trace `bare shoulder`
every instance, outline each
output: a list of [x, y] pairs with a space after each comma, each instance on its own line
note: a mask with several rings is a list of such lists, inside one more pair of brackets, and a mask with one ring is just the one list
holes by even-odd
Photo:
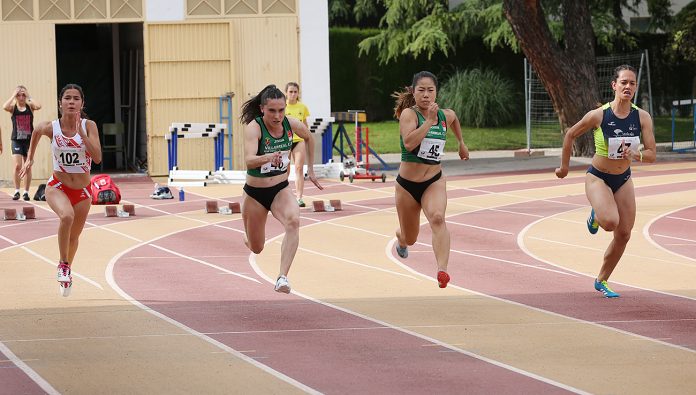
[[638, 108], [639, 116], [642, 122], [651, 121], [652, 119], [651, 115], [645, 110], [640, 108]]
[[411, 107], [403, 109], [399, 117], [399, 121], [410, 121], [417, 118], [416, 113]]
[[258, 138], [256, 139], [260, 138], [261, 130], [260, 126], [256, 121], [252, 121], [244, 126], [244, 130], [246, 135], [255, 136]]
[[450, 122], [456, 119], [458, 119], [457, 115], [454, 110], [447, 108], [446, 108], [442, 110], [446, 117], [446, 119]]
[[295, 130], [295, 129], [305, 127], [304, 123], [292, 117], [286, 117], [292, 129]]
[[35, 125], [34, 132], [36, 132], [46, 134], [46, 132], [52, 132], [52, 122], [50, 121], [41, 121], [36, 127]]

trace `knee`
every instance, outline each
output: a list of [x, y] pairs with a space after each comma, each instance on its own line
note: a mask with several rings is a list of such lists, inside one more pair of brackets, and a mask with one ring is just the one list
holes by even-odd
[[619, 217], [614, 215], [612, 215], [605, 218], [598, 219], [599, 221], [600, 226], [606, 231], [611, 232], [615, 230], [618, 226], [619, 222]]
[[431, 228], [436, 229], [437, 229], [441, 228], [445, 226], [445, 220], [444, 213], [434, 213], [430, 218], [430, 224]]
[[72, 225], [74, 221], [74, 213], [70, 212], [68, 213], [64, 213], [59, 216], [61, 224], [69, 226], [73, 226]]
[[298, 216], [294, 216], [286, 221], [285, 224], [285, 228], [286, 232], [295, 232], [299, 230], [300, 221]]
[[614, 231], [614, 240], [616, 243], [623, 244], [627, 244], [631, 237], [631, 230], [629, 229], [620, 229]]
[[264, 243], [260, 243], [257, 245], [250, 243], [248, 246], [251, 251], [255, 254], [259, 254], [263, 251], [264, 247]]
[[21, 171], [22, 167], [22, 165], [20, 164], [15, 164], [14, 168], [14, 172], [17, 173], [19, 173]]

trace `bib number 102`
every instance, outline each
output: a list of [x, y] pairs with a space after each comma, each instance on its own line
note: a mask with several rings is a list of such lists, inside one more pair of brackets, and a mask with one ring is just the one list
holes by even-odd
[[75, 152], [61, 152], [60, 155], [61, 162], [66, 165], [73, 165], [79, 163], [79, 154]]

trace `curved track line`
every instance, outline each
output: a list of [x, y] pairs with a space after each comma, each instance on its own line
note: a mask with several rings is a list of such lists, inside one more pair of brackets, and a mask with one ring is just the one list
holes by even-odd
[[[395, 326], [386, 322], [356, 312], [306, 295], [293, 290], [293, 294], [305, 299], [328, 307], [354, 316], [415, 337], [419, 338], [431, 343], [493, 365], [556, 387], [578, 394], [591, 394], [587, 392], [567, 385], [506, 364], [474, 353], [441, 341], [401, 327]], [[265, 274], [256, 263], [255, 254], [249, 254], [249, 263], [255, 272], [271, 284], [276, 282]], [[416, 273], [421, 276], [425, 276], [420, 273]]]
[[[132, 297], [120, 288], [116, 282], [113, 273], [116, 262], [125, 254], [135, 249], [180, 232], [180, 230], [169, 233], [148, 241], [133, 246], [112, 257], [105, 270], [105, 275], [107, 282], [111, 288], [127, 301], [139, 308], [181, 329], [202, 340], [211, 344], [232, 355], [301, 390], [311, 394], [319, 394], [321, 393], [301, 383], [296, 380], [260, 363], [252, 358], [236, 350], [177, 321], [159, 312], [148, 307]], [[186, 229], [190, 230], [202, 227], [208, 225], [203, 225]]]
[[678, 253], [674, 251], [668, 249], [664, 247], [655, 241], [649, 233], [649, 229], [653, 224], [659, 220], [669, 216], [674, 213], [680, 211], [691, 208], [696, 207], [696, 205], [682, 207], [655, 217], [651, 220], [647, 222], [643, 228], [642, 232], [645, 239], [649, 241], [652, 245], [661, 250], [667, 253], [683, 258], [687, 260], [696, 262], [696, 259]]
[[[552, 266], [557, 267], [582, 276], [590, 278], [594, 278], [594, 276], [574, 270], [565, 267], [551, 262], [540, 257], [531, 252], [526, 246], [524, 240], [525, 235], [533, 226], [546, 219], [552, 218], [559, 215], [567, 213], [567, 211], [557, 213], [545, 218], [542, 218], [529, 224], [518, 234], [517, 243], [524, 253], [533, 258]], [[696, 298], [671, 293], [659, 290], [645, 288], [612, 280], [614, 283], [634, 289], [639, 289], [644, 291], [653, 292], [669, 296], [690, 300], [696, 300]], [[696, 350], [684, 349], [692, 352], [696, 352]], [[677, 347], [682, 347], [670, 344], [670, 346]]]

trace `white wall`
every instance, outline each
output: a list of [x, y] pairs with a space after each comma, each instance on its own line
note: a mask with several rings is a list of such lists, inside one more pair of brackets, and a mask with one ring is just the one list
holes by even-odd
[[146, 21], [150, 22], [159, 21], [180, 21], [185, 19], [185, 0], [146, 0]]
[[330, 116], [331, 109], [330, 96], [329, 40], [328, 21], [328, 2], [320, 0], [299, 0], [300, 48], [300, 71], [301, 99], [309, 108], [311, 117]]

